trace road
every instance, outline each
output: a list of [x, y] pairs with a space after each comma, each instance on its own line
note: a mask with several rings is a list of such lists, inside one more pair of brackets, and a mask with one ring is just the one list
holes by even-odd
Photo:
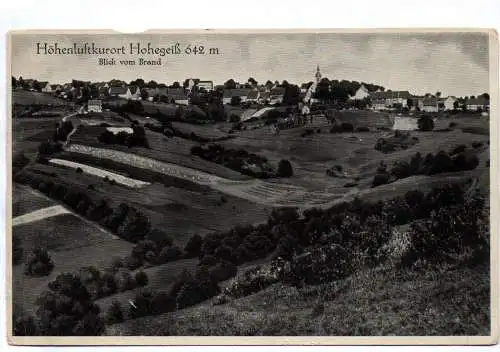
[[12, 227], [33, 222], [41, 220], [49, 217], [53, 217], [58, 215], [71, 213], [67, 209], [60, 205], [51, 206], [46, 208], [39, 209], [35, 211], [16, 217], [12, 221]]

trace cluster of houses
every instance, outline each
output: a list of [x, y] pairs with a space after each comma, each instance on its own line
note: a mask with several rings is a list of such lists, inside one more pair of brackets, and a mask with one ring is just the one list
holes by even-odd
[[377, 91], [371, 92], [362, 84], [354, 95], [349, 98], [352, 100], [362, 100], [369, 99], [372, 110], [380, 111], [385, 110], [395, 110], [399, 108], [406, 108], [411, 111], [417, 110], [431, 113], [434, 112], [447, 111], [465, 108], [470, 111], [476, 111], [480, 110], [485, 111], [489, 110], [489, 99], [482, 96], [468, 98], [464, 100], [453, 96], [443, 97], [430, 95], [422, 96], [413, 95], [408, 91]]
[[[202, 92], [221, 91], [223, 104], [255, 103], [265, 105], [276, 105], [282, 103], [285, 95], [285, 88], [274, 84], [258, 85], [246, 84], [242, 85], [235, 83], [233, 89], [227, 89], [222, 85], [214, 86], [214, 82], [195, 79], [188, 79], [184, 88], [179, 85], [172, 87], [160, 85], [155, 88], [141, 88], [136, 85], [116, 81], [106, 82], [80, 82], [85, 87], [92, 87], [94, 91], [91, 95], [93, 99], [116, 98], [131, 100], [147, 100], [152, 101], [161, 97], [161, 100], [181, 105], [189, 105], [193, 92]], [[362, 100], [367, 101], [370, 108], [377, 111], [407, 109], [411, 111], [416, 110], [431, 113], [465, 108], [470, 111], [489, 111], [489, 100], [482, 96], [463, 99], [452, 96], [445, 97], [429, 95], [419, 96], [413, 95], [408, 91], [380, 91], [369, 91], [363, 83], [356, 92], [350, 97], [350, 101]], [[26, 79], [23, 87], [32, 90], [38, 90], [65, 98], [71, 97], [76, 98], [82, 96], [82, 89], [76, 88], [70, 83], [60, 85]], [[310, 84], [303, 84], [300, 88], [300, 99], [306, 96]], [[321, 77], [318, 66], [316, 76], [317, 84]], [[316, 99], [312, 98], [310, 102], [315, 103]]]

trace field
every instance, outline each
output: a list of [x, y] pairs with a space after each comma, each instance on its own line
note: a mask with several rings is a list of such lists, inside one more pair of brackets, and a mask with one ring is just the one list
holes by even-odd
[[[275, 136], [268, 126], [236, 131], [227, 140], [229, 124], [197, 125], [175, 122], [171, 126], [185, 134], [220, 140], [201, 144], [187, 137], [171, 137], [145, 128], [149, 148], [101, 143], [98, 138], [109, 127], [97, 125], [104, 122], [115, 129], [130, 125], [110, 112], [75, 117], [74, 122], [81, 125], [64, 146], [64, 150], [35, 161], [35, 152], [39, 143], [51, 138], [57, 118], [14, 120], [14, 149], [25, 152], [32, 161], [20, 172], [27, 179], [41, 179], [43, 185], [53, 184], [84, 195], [96, 205], [103, 199], [112, 210], [123, 204], [133, 207], [149, 221], [151, 227], [167, 234], [185, 255], [190, 251], [184, 248], [194, 234], [201, 235], [200, 256], [182, 256], [165, 264], [149, 259], [138, 266], [148, 274], [147, 288], [168, 292], [184, 269], [196, 274], [201, 259], [210, 256], [225, 258], [238, 264], [239, 275], [251, 267], [269, 264], [277, 250], [287, 250], [286, 238], [297, 237], [304, 250], [323, 246], [323, 242], [302, 244], [305, 236], [320, 236], [310, 228], [315, 226], [329, 233], [319, 225], [338, 214], [326, 210], [348, 201], [388, 201], [396, 197], [405, 198], [408, 191], [427, 191], [452, 184], [468, 185], [476, 178], [483, 196], [489, 192], [489, 121], [472, 116], [437, 119], [434, 132], [409, 131], [419, 141], [410, 147], [385, 153], [374, 148], [380, 139], [395, 136], [391, 129], [395, 117], [389, 114], [364, 111], [342, 111], [337, 116], [338, 122], [351, 122], [355, 127], [369, 127], [369, 132], [330, 133], [332, 125], [323, 117], [316, 117], [311, 125], [281, 131]], [[442, 270], [435, 267], [426, 271], [403, 269], [385, 263], [381, 265], [364, 266], [349, 277], [315, 286], [306, 284], [298, 289], [277, 281], [248, 295], [219, 305], [214, 298], [171, 313], [128, 321], [108, 326], [108, 335], [370, 335], [488, 334], [485, 323], [490, 313], [484, 308], [489, 296], [488, 272], [483, 265], [458, 264]], [[116, 229], [109, 230], [75, 213], [64, 202], [52, 200], [28, 186], [13, 184], [13, 212], [15, 217], [46, 209], [48, 217], [31, 221], [14, 226], [13, 233], [20, 238], [25, 253], [39, 244], [48, 250], [55, 264], [55, 270], [46, 277], [30, 277], [23, 274], [23, 265], [14, 265], [14, 302], [32, 313], [36, 308], [35, 299], [60, 272], [74, 272], [83, 266], [91, 265], [101, 269], [108, 268], [114, 257], [129, 257], [135, 245]], [[415, 174], [375, 187], [371, 186], [382, 162], [390, 170], [396, 162], [409, 161], [417, 152], [424, 156], [442, 151], [449, 152], [462, 143], [479, 162], [473, 169], [433, 174]], [[290, 161], [294, 174], [270, 179], [257, 179], [191, 154], [191, 147], [216, 143], [227, 149], [240, 149], [266, 158], [276, 169], [283, 159]], [[96, 300], [104, 314], [116, 299], [126, 310], [140, 289], [133, 289]], [[278, 207], [296, 207], [300, 218], [272, 220]], [[157, 108], [173, 109], [172, 105], [144, 102], [145, 109], [153, 114]], [[326, 213], [310, 220], [301, 211], [313, 208]], [[394, 227], [407, 231], [411, 224], [423, 218], [415, 218]], [[62, 206], [68, 212], [49, 216], [53, 206]], [[141, 126], [154, 120], [131, 115]], [[222, 281], [220, 287], [230, 287], [230, 281]], [[226, 258], [224, 252], [229, 246], [232, 254]], [[145, 254], [156, 256], [154, 249]], [[216, 243], [211, 253], [210, 241]], [[375, 236], [378, 229], [366, 234]], [[298, 229], [286, 227], [293, 223]]]
[[[32, 248], [40, 245], [48, 250], [55, 265], [54, 269], [49, 276], [41, 277], [31, 277], [24, 275], [24, 268], [22, 264], [13, 266], [13, 304], [20, 306], [28, 311], [32, 311], [36, 308], [35, 301], [40, 294], [48, 289], [47, 284], [55, 278], [61, 272], [77, 272], [81, 267], [92, 265], [99, 267], [104, 267], [110, 265], [112, 259], [109, 253], [119, 256], [128, 254], [132, 248], [131, 244], [118, 239], [113, 235], [98, 226], [71, 213], [68, 213], [20, 225], [14, 226], [12, 231], [13, 235], [19, 238], [26, 257]], [[15, 185], [13, 199], [19, 199], [19, 213], [28, 214], [36, 204], [42, 210], [47, 204], [42, 201], [47, 199], [43, 196]]]

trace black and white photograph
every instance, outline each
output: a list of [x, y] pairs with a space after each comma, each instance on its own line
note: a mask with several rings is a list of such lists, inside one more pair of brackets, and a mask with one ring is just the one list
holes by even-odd
[[258, 337], [291, 338], [346, 337], [466, 337], [490, 340], [497, 331], [492, 288], [493, 229], [490, 225], [490, 117], [498, 100], [498, 71], [494, 77], [492, 63], [499, 58], [495, 31], [444, 30], [177, 31], [135, 34], [95, 32], [10, 32], [9, 39], [10, 176], [9, 267], [10, 340], [25, 343], [46, 337], [73, 338], [71, 345], [120, 337]]

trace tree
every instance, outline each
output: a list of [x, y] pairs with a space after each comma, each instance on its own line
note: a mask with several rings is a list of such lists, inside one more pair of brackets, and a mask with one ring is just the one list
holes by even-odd
[[18, 83], [19, 87], [23, 88], [22, 89], [26, 88], [25, 85], [25, 83], [21, 75], [18, 80]]
[[454, 101], [453, 105], [453, 109], [456, 110], [458, 110], [459, 106], [459, 101], [457, 100], [455, 101]]
[[92, 302], [91, 296], [78, 275], [67, 273], [57, 275], [56, 279], [48, 284], [49, 290], [45, 292], [36, 300], [39, 307], [37, 311], [41, 335], [48, 336], [96, 336], [101, 335], [104, 331], [104, 323], [99, 316], [100, 310], [98, 306]]
[[12, 89], [16, 89], [17, 87], [17, 81], [15, 77], [13, 76], [12, 75], [11, 81], [11, 85]]
[[241, 102], [241, 97], [239, 96], [233, 96], [231, 99], [230, 103], [232, 106], [236, 106], [240, 104]]
[[185, 252], [191, 257], [195, 257], [200, 256], [203, 243], [203, 239], [200, 235], [196, 234], [195, 233], [189, 240], [185, 247]]
[[23, 257], [23, 250], [22, 246], [21, 239], [18, 235], [14, 234], [13, 233], [12, 240], [12, 261], [14, 265], [18, 264], [22, 261]]
[[147, 274], [143, 271], [142, 270], [138, 272], [137, 272], [135, 276], [135, 279], [136, 283], [139, 287], [146, 286], [148, 283], [148, 278]]
[[122, 322], [124, 321], [124, 317], [121, 305], [118, 300], [114, 300], [111, 305], [106, 314], [106, 322], [109, 326], [110, 325]]
[[425, 115], [418, 119], [418, 126], [419, 130], [424, 131], [432, 131], [434, 128], [434, 123], [433, 119], [429, 116]]
[[179, 82], [177, 81], [176, 81], [172, 83], [171, 87], [174, 88], [181, 88], [181, 86]]
[[150, 97], [149, 96], [148, 92], [144, 89], [142, 89], [141, 92], [141, 98], [142, 100], [146, 100]]
[[46, 249], [39, 247], [37, 247], [29, 254], [25, 264], [25, 274], [29, 276], [45, 276], [50, 274], [54, 267], [54, 263], [52, 262], [51, 258]]
[[257, 86], [258, 83], [254, 78], [250, 77], [247, 82], [253, 86]]
[[293, 176], [293, 169], [291, 164], [288, 160], [284, 159], [283, 159], [279, 162], [277, 174], [279, 178], [280, 177], [289, 177]]
[[224, 89], [235, 89], [236, 87], [236, 81], [235, 83], [234, 79], [230, 79], [224, 83]]
[[437, 91], [435, 95], [437, 98], [440, 98], [442, 94], [440, 91]]

